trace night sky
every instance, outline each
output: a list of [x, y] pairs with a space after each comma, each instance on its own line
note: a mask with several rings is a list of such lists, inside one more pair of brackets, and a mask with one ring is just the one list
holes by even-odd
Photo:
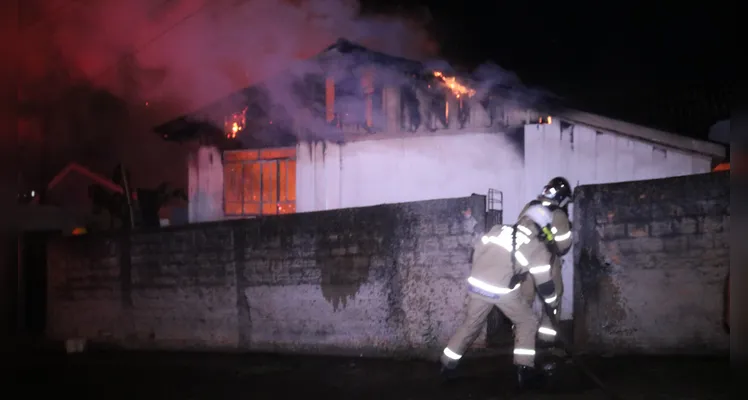
[[[729, 116], [728, 98], [731, 88], [732, 71], [727, 64], [731, 51], [726, 14], [729, 10], [714, 2], [693, 5], [670, 2], [591, 2], [587, 1], [553, 2], [527, 0], [477, 3], [436, 1], [427, 3], [432, 19], [429, 29], [440, 44], [443, 57], [455, 64], [473, 67], [489, 59], [520, 76], [525, 83], [544, 87], [568, 99], [570, 104], [589, 111], [705, 139], [709, 126], [715, 121]], [[398, 9], [387, 2], [369, 0], [367, 6], [373, 9]], [[412, 0], [399, 3], [401, 9], [409, 10], [425, 6]]]

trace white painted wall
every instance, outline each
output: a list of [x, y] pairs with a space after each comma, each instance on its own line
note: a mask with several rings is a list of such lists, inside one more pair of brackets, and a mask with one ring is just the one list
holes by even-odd
[[[563, 176], [574, 186], [588, 184], [610, 183], [625, 181], [654, 179], [709, 172], [711, 168], [711, 159], [705, 156], [685, 153], [674, 149], [668, 149], [624, 136], [603, 132], [599, 133], [595, 130], [581, 125], [573, 125], [561, 131], [561, 122], [555, 121], [551, 124], [530, 124], [525, 126], [525, 148], [524, 191], [521, 197], [528, 199], [535, 197], [543, 186], [554, 176]], [[561, 304], [560, 317], [565, 320], [573, 317], [573, 250], [566, 255], [562, 272], [565, 289]], [[516, 219], [516, 214], [507, 214], [506, 220]], [[569, 209], [573, 221], [573, 207]]]
[[193, 223], [215, 221], [224, 219], [223, 202], [223, 171], [222, 156], [218, 148], [205, 146], [188, 156], [188, 222]]
[[503, 191], [505, 195], [504, 210], [514, 216], [520, 211], [517, 194], [521, 192], [523, 164], [521, 150], [509, 142], [503, 133], [462, 133], [404, 137], [350, 142], [343, 145], [316, 143], [305, 143], [300, 145], [297, 151], [297, 211], [301, 212], [376, 205], [381, 204], [466, 196], [472, 193], [487, 194], [489, 187]]

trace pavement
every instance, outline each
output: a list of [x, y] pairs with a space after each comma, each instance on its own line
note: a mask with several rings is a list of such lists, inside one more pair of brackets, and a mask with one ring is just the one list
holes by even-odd
[[[68, 356], [59, 352], [42, 352], [7, 354], [2, 357], [2, 376], [11, 378], [6, 388], [26, 398], [52, 394], [57, 397], [109, 399], [300, 399], [379, 399], [428, 400], [579, 399], [606, 399], [606, 395], [569, 362], [559, 368], [553, 388], [522, 392], [515, 389], [510, 356], [465, 358], [454, 381], [444, 382], [438, 375], [438, 365], [431, 361], [251, 354], [92, 351]], [[613, 358], [588, 358], [583, 361], [607, 386], [623, 400], [666, 399], [731, 399], [729, 358], [617, 357]]]

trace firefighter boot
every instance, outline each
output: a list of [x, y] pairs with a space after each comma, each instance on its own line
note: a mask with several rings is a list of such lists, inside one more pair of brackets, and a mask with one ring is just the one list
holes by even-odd
[[531, 367], [523, 365], [517, 365], [517, 381], [519, 389], [533, 389], [537, 388], [541, 385], [543, 376], [536, 368]]
[[447, 363], [445, 364], [441, 364], [440, 374], [444, 382], [448, 382], [454, 380], [456, 377], [456, 371], [457, 363]]

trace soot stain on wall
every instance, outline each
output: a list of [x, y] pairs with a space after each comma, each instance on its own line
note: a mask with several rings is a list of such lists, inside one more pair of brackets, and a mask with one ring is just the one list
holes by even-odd
[[[397, 208], [389, 207], [378, 207], [355, 210], [349, 208], [336, 212], [333, 220], [325, 224], [316, 224], [319, 228], [315, 233], [315, 262], [320, 271], [320, 285], [323, 296], [333, 307], [337, 311], [347, 306], [349, 301], [353, 300], [363, 285], [368, 281], [380, 278], [382, 273], [388, 274], [393, 269], [392, 260], [396, 260], [398, 251], [396, 243], [401, 234], [397, 229], [403, 222]], [[372, 277], [372, 272], [376, 272], [376, 276]]]
[[356, 221], [356, 216], [348, 210], [342, 210], [333, 216], [332, 220], [328, 224], [320, 225], [315, 235], [315, 257], [316, 265], [320, 270], [320, 286], [323, 297], [332, 305], [334, 311], [347, 306], [348, 301], [353, 299], [363, 284], [369, 277], [369, 261], [367, 254], [370, 250], [361, 247], [367, 247], [368, 243], [362, 243], [360, 236], [354, 240], [354, 236], [359, 231], [355, 230], [356, 223], [361, 221]]
[[[581, 346], [587, 351], [718, 351], [729, 348], [729, 341], [717, 328], [722, 280], [729, 270], [729, 173], [709, 173], [664, 179], [583, 186], [576, 191], [574, 207], [577, 221], [574, 225], [575, 255], [574, 333], [576, 346]], [[698, 287], [704, 293], [701, 299], [682, 297], [683, 287]], [[664, 324], [652, 324], [651, 319], [659, 315]], [[656, 290], [644, 289], [654, 281], [659, 283]]]
[[525, 136], [524, 127], [519, 127], [513, 129], [506, 133], [506, 137], [518, 156], [524, 161], [525, 151], [524, 152], [525, 144]]

